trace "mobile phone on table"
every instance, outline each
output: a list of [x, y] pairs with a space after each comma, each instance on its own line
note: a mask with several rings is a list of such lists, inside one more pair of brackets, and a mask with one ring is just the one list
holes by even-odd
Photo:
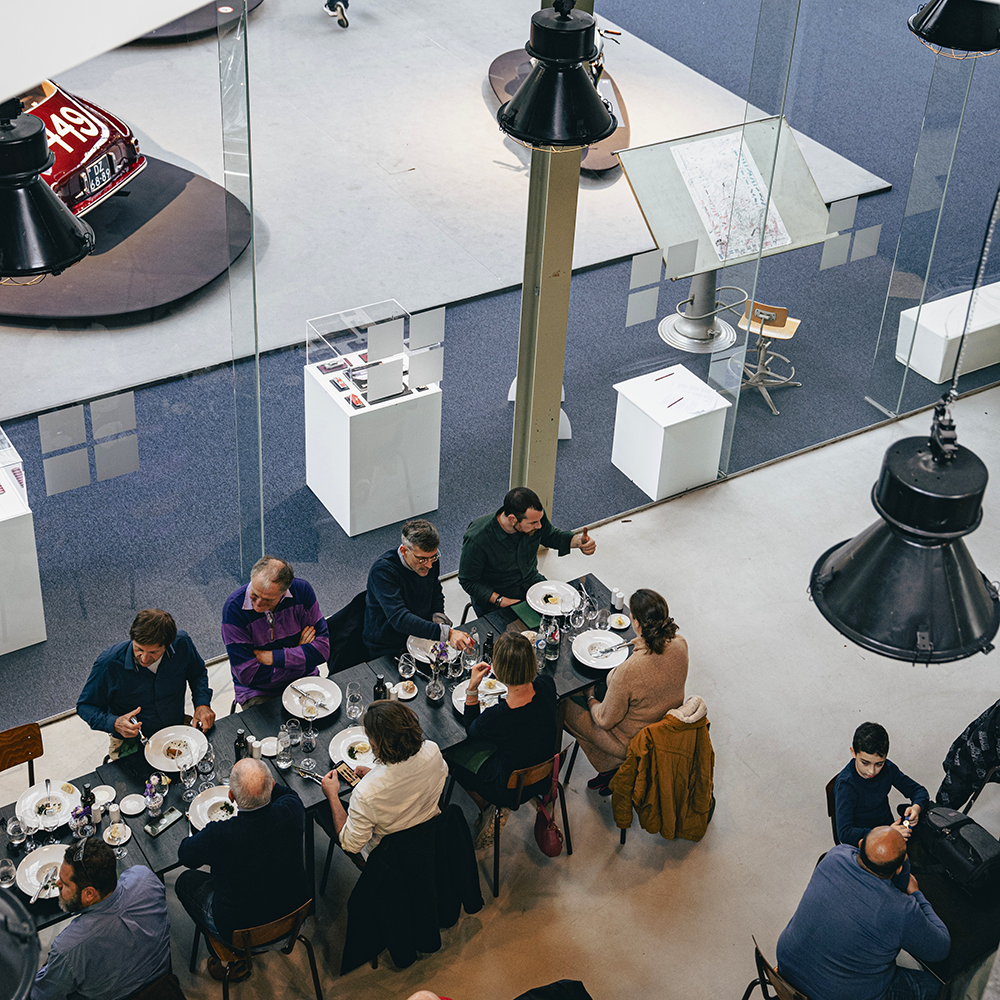
[[343, 781], [352, 787], [356, 786], [362, 778], [355, 772], [353, 768], [344, 761], [339, 761], [335, 766], [336, 771]]
[[181, 819], [183, 814], [175, 807], [170, 807], [159, 816], [144, 825], [144, 831], [152, 837], [156, 837], [166, 829], [178, 820]]

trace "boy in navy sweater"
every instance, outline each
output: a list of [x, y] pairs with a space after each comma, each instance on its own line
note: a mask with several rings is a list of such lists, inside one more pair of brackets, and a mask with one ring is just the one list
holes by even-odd
[[[873, 827], [891, 825], [907, 840], [918, 821], [920, 812], [930, 799], [927, 790], [902, 772], [894, 763], [888, 760], [889, 739], [886, 729], [877, 723], [865, 722], [855, 730], [851, 748], [852, 759], [838, 775], [834, 785], [837, 831], [841, 842], [854, 847]], [[903, 814], [894, 822], [887, 795], [893, 786], [912, 801]], [[908, 859], [901, 872], [892, 878], [893, 884], [905, 891], [911, 877]]]

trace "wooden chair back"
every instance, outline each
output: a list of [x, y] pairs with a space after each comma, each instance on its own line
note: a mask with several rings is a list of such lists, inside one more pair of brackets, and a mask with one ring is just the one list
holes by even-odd
[[780, 976], [776, 969], [771, 966], [764, 958], [754, 937], [755, 951], [755, 958], [760, 979], [762, 993], [767, 1000], [771, 1000], [764, 986], [765, 981], [773, 989], [778, 1000], [809, 1000], [806, 996], [800, 992]]
[[516, 799], [519, 807], [524, 787], [529, 787], [551, 776], [556, 757], [541, 763], [513, 771], [508, 781], [508, 788], [517, 792]]
[[841, 842], [839, 838], [836, 819], [835, 785], [837, 774], [827, 784], [825, 790], [826, 794], [827, 810], [831, 823], [833, 840], [835, 845], [839, 845]]
[[43, 747], [40, 726], [36, 723], [31, 723], [0, 732], [0, 772], [19, 764], [28, 762], [28, 787], [34, 784], [34, 773], [33, 760], [43, 755]]
[[282, 950], [290, 952], [295, 940], [312, 904], [311, 898], [295, 911], [283, 917], [264, 925], [234, 931], [232, 948], [213, 937], [211, 943], [213, 949], [224, 964], [244, 958], [251, 966], [253, 951], [271, 943], [277, 944], [288, 939]]

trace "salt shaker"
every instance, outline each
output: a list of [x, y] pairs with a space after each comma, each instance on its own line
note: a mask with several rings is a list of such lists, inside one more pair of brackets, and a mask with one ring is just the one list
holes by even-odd
[[251, 745], [251, 754], [254, 759], [260, 759], [262, 756], [262, 741], [255, 739]]
[[100, 804], [94, 804], [91, 808], [91, 815], [93, 824], [97, 826], [101, 823], [104, 807]]

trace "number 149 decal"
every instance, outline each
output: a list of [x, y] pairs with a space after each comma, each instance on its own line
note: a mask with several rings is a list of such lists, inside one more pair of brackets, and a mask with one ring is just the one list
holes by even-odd
[[59, 113], [50, 115], [51, 127], [46, 129], [47, 140], [50, 146], [59, 145], [67, 152], [75, 151], [65, 137], [72, 136], [81, 144], [85, 146], [89, 144], [89, 137], [94, 137], [100, 135], [102, 130], [97, 124], [81, 112], [74, 108], [63, 106]]

